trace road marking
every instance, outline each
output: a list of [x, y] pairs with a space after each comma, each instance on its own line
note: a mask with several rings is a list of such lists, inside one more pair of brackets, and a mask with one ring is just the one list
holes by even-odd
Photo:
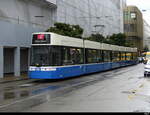
[[144, 86], [144, 84], [143, 84], [139, 86], [139, 88], [143, 88]]
[[131, 94], [133, 95], [128, 95], [128, 99], [132, 100], [136, 95], [137, 94]]
[[129, 91], [133, 94], [128, 95], [128, 99], [131, 100], [136, 96], [138, 95], [136, 93], [141, 91], [141, 88], [143, 88], [145, 83], [147, 82], [144, 82], [144, 83], [140, 85], [138, 89], [136, 89]]

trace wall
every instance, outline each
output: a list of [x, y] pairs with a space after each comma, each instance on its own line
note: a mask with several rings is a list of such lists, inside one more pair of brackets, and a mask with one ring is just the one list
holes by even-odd
[[[116, 4], [115, 2], [114, 4], [114, 0], [74, 0], [57, 0], [58, 11], [57, 14], [57, 21], [73, 24], [77, 24], [81, 26], [81, 27], [85, 29], [84, 36], [88, 36], [95, 31], [105, 35], [110, 35], [114, 33], [124, 32], [123, 31], [123, 29], [119, 28], [123, 25], [119, 25], [123, 23], [123, 15], [122, 17], [120, 14], [120, 10], [122, 10], [120, 7], [120, 0], [117, 0]], [[96, 28], [94, 28], [95, 25], [99, 25], [100, 26]], [[101, 26], [100, 25], [105, 25], [105, 29]], [[119, 24], [117, 23], [121, 21], [122, 21], [122, 23]]]
[[[127, 6], [124, 10], [124, 19], [125, 29], [125, 33], [129, 41], [134, 44], [134, 46], [138, 48], [138, 50], [141, 50], [139, 51], [143, 50], [143, 17], [141, 11], [135, 6]], [[134, 13], [135, 14], [135, 18], [131, 17], [131, 13]]]
[[[9, 73], [14, 72], [14, 49], [15, 47], [26, 48], [30, 48], [31, 42], [31, 36], [33, 32], [46, 31], [51, 25], [52, 27], [56, 19], [56, 12], [57, 10], [55, 4], [49, 3], [44, 0], [36, 1], [38, 0], [0, 0], [0, 46], [4, 47], [4, 73]], [[20, 54], [21, 56], [21, 62], [20, 64], [21, 66], [20, 70], [24, 71], [27, 70], [27, 64], [26, 64], [28, 56], [27, 52], [24, 52], [22, 49]], [[2, 67], [1, 70], [3, 71]], [[4, 77], [2, 76], [0, 76], [0, 77]], [[55, 2], [54, 0], [52, 1]]]
[[144, 47], [147, 46], [148, 46], [148, 47], [150, 51], [150, 44], [149, 46], [150, 42], [150, 26], [144, 19], [144, 38], [143, 36], [144, 43]]

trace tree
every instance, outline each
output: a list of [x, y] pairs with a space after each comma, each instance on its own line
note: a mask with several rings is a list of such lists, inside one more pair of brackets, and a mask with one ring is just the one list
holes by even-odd
[[111, 36], [110, 36], [107, 38], [109, 43], [114, 45], [125, 46], [126, 46], [126, 35], [121, 33], [117, 33], [119, 34], [114, 34]]
[[104, 37], [103, 35], [99, 34], [93, 34], [89, 37], [88, 38], [84, 38], [84, 39], [98, 42], [110, 44], [115, 45], [123, 46], [130, 47], [134, 45], [132, 44], [131, 43], [126, 41], [126, 35], [122, 33], [117, 33], [119, 34], [114, 34], [110, 36]]
[[[97, 42], [110, 44], [115, 45], [130, 47], [134, 47], [132, 46], [134, 45], [126, 40], [126, 35], [122, 33], [117, 33], [119, 34], [114, 34], [110, 36], [105, 37], [101, 34], [93, 34], [90, 36], [86, 38], [84, 38], [82, 39], [88, 40], [95, 41]], [[51, 32], [62, 35], [72, 37], [78, 38], [82, 38], [82, 35], [84, 31], [79, 25], [72, 25], [58, 22], [54, 24], [54, 27], [51, 27], [45, 31], [47, 32]], [[147, 48], [146, 50], [148, 50]]]
[[89, 37], [88, 37], [84, 39], [89, 40], [103, 43], [105, 41], [105, 37], [103, 35], [99, 34], [93, 34]]
[[62, 23], [58, 23], [58, 22], [54, 24], [54, 27], [51, 27], [45, 31], [47, 32], [51, 32], [66, 36], [78, 38], [82, 38], [83, 30], [79, 25], [73, 25]]

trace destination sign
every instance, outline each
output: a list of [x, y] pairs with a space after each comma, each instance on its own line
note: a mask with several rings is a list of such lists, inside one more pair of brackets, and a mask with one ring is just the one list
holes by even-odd
[[50, 44], [51, 36], [48, 34], [35, 34], [34, 36], [33, 34], [32, 44]]

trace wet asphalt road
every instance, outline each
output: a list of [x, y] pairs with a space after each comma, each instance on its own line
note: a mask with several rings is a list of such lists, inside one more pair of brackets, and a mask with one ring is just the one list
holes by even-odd
[[83, 76], [76, 78], [58, 81], [44, 80], [28, 80], [24, 81], [0, 84], [0, 112], [150, 112], [150, 78], [144, 78], [143, 74], [144, 70], [144, 64], [138, 64], [140, 65], [131, 66], [124, 68], [114, 70], [90, 75]]

